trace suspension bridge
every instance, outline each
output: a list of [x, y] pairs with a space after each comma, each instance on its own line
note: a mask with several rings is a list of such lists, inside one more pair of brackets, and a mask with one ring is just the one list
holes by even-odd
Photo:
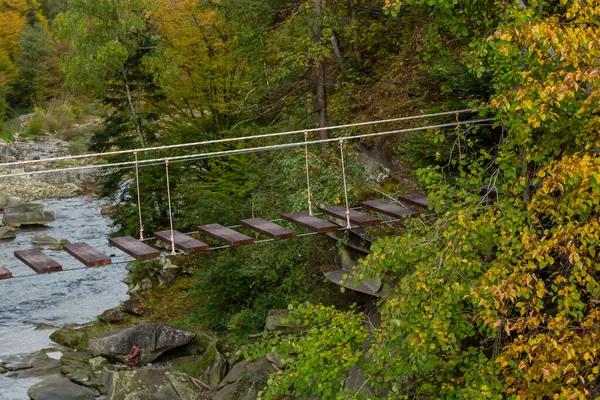
[[[494, 118], [483, 118], [460, 121], [459, 114], [475, 112], [472, 110], [458, 110], [433, 114], [412, 116], [328, 127], [328, 130], [342, 129], [452, 115], [456, 115], [456, 122], [317, 140], [309, 140], [310, 133], [322, 130], [321, 128], [230, 138], [156, 147], [35, 160], [0, 163], [0, 168], [12, 168], [26, 165], [89, 158], [98, 158], [117, 155], [133, 155], [133, 161], [109, 163], [99, 163], [75, 167], [39, 170], [14, 174], [0, 174], [0, 179], [77, 170], [129, 168], [135, 170], [139, 223], [139, 238], [128, 236], [107, 239], [109, 244], [136, 260], [145, 260], [210, 251], [268, 241], [287, 240], [300, 237], [402, 222], [404, 218], [418, 216], [428, 208], [428, 199], [424, 195], [413, 193], [390, 200], [375, 199], [361, 202], [358, 207], [351, 207], [349, 203], [344, 160], [344, 143], [355, 139], [454, 127], [462, 125], [475, 126], [492, 123]], [[254, 217], [240, 221], [239, 225], [229, 227], [216, 223], [197, 226], [197, 232], [184, 233], [174, 228], [169, 177], [169, 163], [304, 146], [307, 201], [307, 212], [284, 212], [280, 219], [272, 220]], [[341, 168], [345, 205], [319, 207], [319, 213], [313, 213], [309, 168], [309, 145], [339, 142]], [[144, 230], [139, 173], [139, 167], [164, 163], [166, 175], [170, 229], [154, 232], [153, 240], [166, 244], [170, 248], [166, 251], [151, 246], [148, 238], [144, 238]], [[161, 158], [138, 160], [138, 154], [145, 152], [186, 148], [221, 143], [298, 135], [304, 134], [304, 140], [287, 143]], [[63, 272], [63, 266], [39, 249], [14, 250], [14, 256], [37, 274]], [[62, 249], [85, 268], [106, 266], [113, 263], [110, 257], [86, 243], [66, 244]], [[0, 265], [0, 280], [14, 279], [12, 272]], [[239, 228], [243, 228], [267, 239], [258, 240], [241, 232]], [[203, 241], [204, 236], [224, 245], [212, 246]], [[458, 143], [460, 155], [460, 134]]]

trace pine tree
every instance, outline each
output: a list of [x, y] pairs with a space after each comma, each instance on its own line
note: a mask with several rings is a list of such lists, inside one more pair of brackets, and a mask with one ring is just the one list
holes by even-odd
[[53, 55], [54, 44], [52, 40], [44, 19], [39, 12], [38, 6], [33, 2], [26, 13], [27, 22], [22, 28], [17, 40], [19, 52], [15, 60], [18, 71], [18, 76], [16, 82], [13, 87], [15, 105], [28, 106], [40, 102], [49, 96], [48, 88], [53, 80], [48, 61]]

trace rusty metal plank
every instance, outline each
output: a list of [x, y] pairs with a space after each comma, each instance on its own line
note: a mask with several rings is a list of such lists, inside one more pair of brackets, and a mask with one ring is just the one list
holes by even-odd
[[[352, 226], [360, 227], [364, 227], [376, 225], [380, 224], [381, 222], [378, 218], [350, 209], [350, 221]], [[346, 208], [341, 206], [335, 206], [333, 207], [321, 207], [320, 209], [325, 213], [331, 216], [346, 221]]]
[[339, 226], [335, 224], [330, 221], [326, 220], [304, 213], [297, 212], [293, 213], [282, 214], [281, 217], [286, 220], [295, 224], [303, 228], [314, 232], [323, 233], [331, 232], [339, 230]]
[[157, 258], [160, 256], [160, 251], [153, 248], [134, 238], [130, 236], [124, 236], [126, 237], [112, 238], [109, 239], [109, 244], [119, 249], [129, 255], [133, 257], [137, 260], [145, 260]]
[[428, 199], [426, 196], [418, 194], [409, 194], [407, 195], [399, 196], [399, 200], [403, 202], [407, 203], [410, 205], [423, 208], [428, 209], [429, 204]]
[[278, 240], [296, 237], [296, 232], [276, 224], [272, 222], [262, 218], [252, 218], [252, 219], [241, 220], [241, 225], [247, 228], [251, 229], [267, 236], [276, 240]]
[[[183, 251], [187, 253], [194, 253], [203, 251], [208, 250], [210, 246], [202, 241], [198, 240], [186, 235], [180, 231], [174, 230], [173, 233], [173, 237], [175, 248]], [[170, 245], [171, 241], [171, 230], [167, 231], [155, 232], [155, 237], [164, 242]]]
[[366, 209], [386, 215], [390, 216], [394, 218], [400, 219], [407, 216], [412, 216], [419, 215], [421, 212], [408, 208], [404, 207], [399, 204], [391, 202], [380, 200], [373, 200], [361, 202], [361, 206]]
[[0, 266], [0, 280], [2, 280], [11, 279], [13, 276], [11, 272], [9, 270], [2, 266]]
[[39, 249], [33, 249], [31, 250], [15, 251], [14, 256], [36, 272], [41, 274], [45, 273], [58, 272], [62, 271], [62, 266], [54, 260], [45, 254]]
[[232, 246], [237, 246], [251, 244], [254, 242], [254, 239], [248, 236], [234, 230], [226, 227], [219, 224], [211, 224], [207, 225], [198, 226], [199, 231], [213, 238], [227, 243]]
[[68, 244], [63, 247], [66, 252], [82, 263], [88, 267], [95, 267], [108, 265], [112, 263], [111, 258], [109, 257], [85, 243], [77, 243], [73, 244]]

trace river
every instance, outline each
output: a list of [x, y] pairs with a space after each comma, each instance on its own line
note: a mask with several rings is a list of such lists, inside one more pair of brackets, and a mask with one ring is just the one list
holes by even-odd
[[[56, 220], [46, 228], [20, 232], [15, 240], [0, 242], [0, 264], [8, 268], [14, 275], [13, 279], [0, 282], [0, 359], [9, 355], [34, 352], [52, 346], [49, 337], [53, 330], [35, 328], [39, 324], [49, 324], [55, 326], [90, 322], [106, 309], [114, 308], [127, 298], [127, 286], [122, 282], [126, 275], [126, 265], [122, 264], [97, 268], [81, 269], [83, 265], [63, 251], [44, 251], [63, 266], [64, 272], [47, 275], [31, 275], [33, 271], [12, 256], [14, 251], [32, 248], [31, 238], [36, 235], [48, 235], [58, 239], [66, 239], [72, 242], [84, 242], [112, 256], [113, 263], [128, 261], [128, 257], [116, 249], [109, 247], [106, 240], [112, 230], [109, 220], [100, 214], [100, 203], [85, 196], [67, 199], [55, 199], [43, 201], [47, 210], [56, 211]], [[13, 379], [0, 375], [0, 400], [25, 400], [27, 388], [37, 379]]]

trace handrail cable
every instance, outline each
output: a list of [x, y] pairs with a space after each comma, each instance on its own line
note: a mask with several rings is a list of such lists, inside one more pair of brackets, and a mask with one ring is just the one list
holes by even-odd
[[[140, 160], [138, 164], [142, 166], [159, 162], [185, 160], [192, 160], [202, 158], [209, 158], [226, 155], [234, 155], [251, 153], [304, 146], [307, 144], [320, 144], [334, 142], [341, 140], [348, 140], [382, 136], [401, 133], [407, 133], [421, 131], [431, 129], [438, 129], [470, 124], [475, 124], [495, 121], [495, 118], [482, 118], [484, 119], [471, 120], [435, 125], [374, 133], [334, 138], [322, 139], [306, 142], [305, 141], [249, 148], [245, 149], [237, 149], [204, 153], [198, 153], [190, 155], [158, 158], [154, 159]], [[87, 170], [92, 170], [135, 165], [135, 161], [128, 161], [108, 164], [98, 164], [75, 167], [25, 172], [13, 174], [0, 174], [0, 178], [11, 178], [23, 176], [29, 176], [45, 174]]]
[[[258, 139], [291, 135], [300, 133], [321, 131], [324, 128], [312, 128], [299, 130], [257, 135], [218, 139], [196, 142], [179, 144], [133, 149], [122, 150], [100, 153], [95, 153], [57, 157], [35, 160], [26, 160], [7, 163], [0, 163], [0, 167], [5, 167], [21, 165], [27, 165], [50, 162], [91, 158], [106, 156], [127, 154], [173, 149], [205, 145]], [[325, 127], [329, 130], [357, 127], [388, 123], [406, 121], [440, 116], [453, 115], [457, 113], [472, 113], [477, 111], [473, 109], [464, 109], [437, 113], [420, 115], [357, 123]]]

